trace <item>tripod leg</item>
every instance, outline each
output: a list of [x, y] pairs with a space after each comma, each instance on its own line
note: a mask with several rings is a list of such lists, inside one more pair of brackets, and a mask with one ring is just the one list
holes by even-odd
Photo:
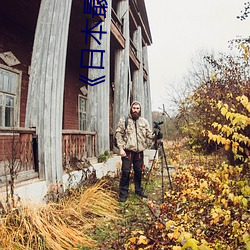
[[163, 143], [161, 143], [161, 146], [164, 158], [165, 162], [168, 175], [169, 181], [170, 189], [172, 189], [172, 182], [170, 174], [169, 169], [167, 162], [166, 154], [163, 146]]
[[150, 169], [148, 173], [148, 175], [145, 185], [144, 190], [145, 192], [150, 176], [151, 172], [153, 168], [156, 158], [157, 152], [158, 152], [158, 148], [157, 146], [155, 153], [152, 163]]
[[161, 159], [161, 175], [162, 181], [161, 179], [162, 183], [162, 203], [164, 203], [164, 192], [165, 194], [164, 185], [164, 175], [163, 162], [162, 147], [161, 147], [159, 151], [160, 151]]

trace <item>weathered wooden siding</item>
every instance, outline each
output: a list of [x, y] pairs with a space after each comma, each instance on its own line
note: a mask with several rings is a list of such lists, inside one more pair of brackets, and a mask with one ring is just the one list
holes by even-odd
[[[88, 78], [93, 79], [100, 77], [105, 75], [105, 82], [89, 87], [88, 95], [87, 114], [87, 130], [92, 131], [97, 131], [97, 139], [98, 137], [97, 146], [97, 153], [101, 154], [105, 151], [110, 149], [109, 126], [109, 104], [110, 72], [110, 68], [111, 66], [109, 62], [110, 60], [110, 36], [111, 14], [111, 0], [107, 0], [108, 6], [105, 19], [103, 23], [103, 31], [107, 31], [107, 34], [103, 35], [100, 46], [99, 46], [93, 38], [90, 39], [90, 50], [105, 50], [103, 61], [104, 69], [100, 69], [90, 68], [88, 72]], [[94, 65], [100, 65], [100, 58], [95, 56], [94, 61]], [[99, 27], [95, 28], [98, 29]]]
[[115, 129], [121, 116], [124, 116], [128, 114], [130, 103], [130, 99], [131, 77], [129, 57], [130, 40], [129, 13], [129, 1], [125, 0], [118, 3], [117, 10], [117, 15], [123, 24], [123, 35], [125, 39], [125, 48], [116, 50], [115, 59], [115, 64], [113, 68], [114, 72], [114, 129]]
[[144, 83], [145, 95], [145, 99], [149, 101], [145, 102], [145, 116], [148, 120], [150, 125], [152, 125], [152, 112], [151, 99], [150, 76], [149, 71], [148, 54], [148, 50], [147, 46], [145, 46], [142, 48], [143, 58], [143, 63], [145, 72], [144, 73]]
[[42, 0], [39, 13], [35, 37], [31, 68], [31, 73], [27, 107], [26, 127], [37, 127], [39, 158], [39, 168], [41, 177], [49, 182], [61, 181], [62, 177], [62, 126], [63, 102], [64, 83], [66, 58], [68, 32], [70, 15], [72, 0]]
[[[146, 26], [142, 17], [142, 14], [138, 10], [138, 4], [145, 12], [143, 1], [128, 1], [120, 1], [117, 5], [117, 16], [123, 25], [123, 35], [125, 39], [125, 45], [124, 49], [118, 49], [116, 52], [114, 70], [114, 83], [115, 87], [114, 96], [114, 130], [120, 117], [128, 114], [129, 110], [130, 102], [136, 100], [140, 101], [142, 105], [142, 115], [146, 117], [152, 125], [151, 104], [151, 98], [148, 74], [148, 61], [147, 50], [146, 48], [148, 44], [145, 42], [151, 43], [150, 36], [148, 30], [145, 30]], [[145, 70], [147, 74], [145, 78]]]
[[136, 49], [137, 47], [137, 51], [136, 55], [140, 63], [139, 64], [139, 69], [135, 70], [133, 73], [133, 78], [132, 76], [133, 82], [133, 88], [134, 100], [138, 100], [141, 103], [142, 107], [142, 115], [145, 116], [145, 104], [147, 101], [144, 95], [144, 91], [143, 72], [143, 62], [142, 43], [142, 39], [141, 28], [142, 27], [138, 26], [136, 31], [134, 31], [133, 38], [133, 44], [134, 42]]

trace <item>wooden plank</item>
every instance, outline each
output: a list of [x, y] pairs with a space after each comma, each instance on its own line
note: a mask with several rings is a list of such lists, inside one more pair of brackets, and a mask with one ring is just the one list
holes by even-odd
[[63, 172], [62, 165], [62, 156], [60, 151], [59, 155], [57, 149], [61, 149], [62, 137], [62, 130], [63, 108], [63, 101], [64, 87], [65, 77], [66, 59], [69, 28], [71, 10], [72, 0], [62, 1], [59, 0], [60, 3], [59, 18], [58, 37], [59, 35], [58, 43], [56, 49], [59, 56], [58, 70], [58, 74], [56, 90], [56, 100], [55, 113], [58, 113], [58, 119], [55, 120], [56, 126], [56, 131], [57, 135], [56, 139], [55, 146], [57, 157], [56, 156], [55, 166], [57, 169], [57, 179], [61, 178]]
[[[145, 88], [147, 88], [146, 93], [147, 91], [147, 96], [151, 97], [150, 82], [150, 77], [148, 77], [149, 68], [148, 59], [148, 50], [147, 46], [143, 46], [142, 50], [143, 56], [144, 74], [144, 80]], [[150, 125], [152, 126], [152, 110], [151, 101], [145, 103], [145, 116], [148, 120]], [[147, 77], [145, 77], [145, 76], [145, 71], [147, 75]]]
[[142, 27], [142, 33], [144, 37], [145, 35], [146, 40], [150, 42], [151, 42], [150, 36], [148, 32], [147, 31], [146, 26], [145, 28], [145, 24], [142, 18], [140, 13], [138, 13], [139, 21], [140, 19], [140, 24]]
[[26, 126], [37, 126], [38, 142], [39, 150], [38, 148], [39, 169], [41, 178], [46, 180], [50, 183], [62, 179], [62, 120], [63, 98], [66, 58], [69, 22], [72, 0], [63, 1], [57, 0], [42, 0], [40, 8], [37, 27], [35, 37], [34, 48], [31, 66], [31, 83], [28, 98]]
[[123, 35], [125, 39], [125, 48], [122, 50], [116, 50], [115, 53], [114, 77], [114, 108], [113, 115], [114, 119], [113, 126], [113, 130], [115, 130], [119, 120], [121, 116], [124, 116], [128, 114], [130, 103], [130, 95], [129, 97], [130, 91], [131, 79], [129, 76], [131, 75], [130, 70], [130, 64], [129, 55], [130, 43], [129, 10], [129, 0], [120, 1], [117, 6], [117, 16], [122, 20], [123, 18]]
[[120, 19], [117, 15], [114, 9], [112, 7], [111, 12], [111, 16], [112, 20], [111, 21], [117, 26], [120, 31], [122, 30], [122, 23]]
[[[111, 0], [107, 0], [108, 8], [107, 7], [106, 17], [103, 24], [102, 23], [103, 28], [102, 29], [108, 33], [103, 36], [100, 46], [91, 36], [90, 43], [90, 50], [104, 50], [103, 63], [104, 69], [89, 68], [88, 73], [88, 78], [93, 79], [103, 76], [105, 76], [105, 82], [89, 87], [87, 107], [87, 130], [92, 131], [97, 131], [98, 135], [97, 148], [98, 154], [102, 153], [109, 148], [109, 101], [110, 75], [110, 37], [111, 15]], [[100, 60], [99, 56], [93, 56], [93, 65], [100, 65]], [[95, 29], [98, 30], [99, 26]]]
[[68, 134], [83, 135], [95, 135], [98, 133], [91, 131], [87, 131], [73, 130], [62, 130], [62, 134], [65, 135], [63, 134]]
[[137, 71], [140, 67], [141, 62], [140, 61], [131, 48], [130, 47], [129, 53], [131, 61], [132, 62], [134, 67], [132, 68], [135, 68]]
[[9, 127], [0, 127], [0, 135], [2, 135], [4, 133], [12, 133], [10, 134], [17, 133], [29, 133], [33, 134], [37, 131], [35, 129], [20, 127], [11, 128]]
[[138, 26], [136, 31], [134, 32], [133, 41], [134, 44], [137, 49], [137, 56], [139, 63], [139, 67], [138, 69], [134, 71], [133, 78], [133, 82], [134, 96], [135, 100], [137, 100], [141, 103], [142, 107], [142, 115], [144, 115], [145, 107], [145, 102], [149, 101], [148, 100], [148, 98], [145, 98], [144, 86], [143, 75], [143, 63], [142, 44], [142, 37], [141, 28], [142, 27]]
[[114, 36], [119, 44], [120, 44], [121, 48], [123, 48], [124, 50], [125, 46], [125, 39], [121, 32], [114, 22], [113, 21], [112, 19], [111, 24], [111, 31]]

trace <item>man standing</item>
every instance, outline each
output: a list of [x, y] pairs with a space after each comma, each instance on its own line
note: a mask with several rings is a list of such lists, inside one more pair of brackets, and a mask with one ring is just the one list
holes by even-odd
[[143, 189], [141, 184], [142, 176], [143, 156], [143, 152], [147, 146], [147, 139], [155, 139], [155, 136], [150, 129], [149, 123], [146, 119], [141, 116], [141, 105], [138, 101], [134, 101], [131, 105], [129, 117], [127, 118], [124, 117], [119, 120], [118, 126], [115, 132], [116, 137], [120, 155], [122, 159], [122, 173], [119, 186], [119, 192], [120, 202], [125, 202], [128, 196], [130, 177], [131, 168], [133, 163], [134, 177], [135, 193], [142, 197], [147, 198], [147, 194], [144, 194]]

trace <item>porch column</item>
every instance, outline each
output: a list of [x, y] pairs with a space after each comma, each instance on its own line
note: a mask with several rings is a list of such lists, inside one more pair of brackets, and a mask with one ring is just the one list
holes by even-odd
[[145, 113], [144, 111], [145, 116], [148, 120], [150, 125], [152, 124], [152, 107], [151, 102], [152, 104], [151, 96], [150, 79], [149, 69], [148, 58], [148, 48], [146, 44], [142, 49], [143, 59], [143, 63], [145, 71], [146, 69], [147, 76], [147, 80], [144, 80], [144, 84], [145, 98], [147, 100], [144, 104], [145, 108]]
[[122, 0], [118, 2], [117, 11], [117, 15], [123, 24], [123, 35], [125, 39], [125, 48], [123, 49], [116, 50], [115, 54], [114, 77], [114, 116], [113, 114], [114, 120], [114, 129], [115, 129], [121, 116], [125, 116], [128, 114], [130, 103], [130, 90], [131, 76], [129, 60], [130, 37], [129, 28], [129, 0]]
[[35, 36], [31, 65], [31, 69], [27, 103], [26, 114], [26, 127], [36, 127], [38, 143], [39, 177], [46, 180], [49, 183], [62, 180], [62, 128], [63, 98], [66, 58], [68, 34], [70, 15], [72, 0], [42, 0], [40, 7]]
[[[105, 76], [105, 82], [100, 83], [96, 85], [88, 87], [87, 117], [87, 129], [91, 131], [97, 131], [97, 154], [101, 154], [110, 148], [109, 137], [109, 105], [110, 71], [110, 36], [111, 14], [112, 0], [107, 0], [108, 7], [106, 10], [106, 17], [100, 25], [102, 25], [102, 30], [108, 33], [102, 35], [102, 39], [100, 41], [100, 46], [91, 36], [90, 45], [90, 50], [104, 50], [103, 59], [103, 69], [89, 68], [88, 73], [88, 78], [93, 80], [103, 76]], [[99, 56], [94, 53], [92, 65], [100, 65], [101, 59]], [[96, 31], [101, 30], [99, 26], [93, 30]]]
[[133, 37], [133, 41], [137, 50], [137, 58], [139, 59], [140, 65], [140, 66], [138, 70], [134, 71], [133, 76], [133, 86], [134, 100], [136, 100], [140, 101], [142, 108], [142, 116], [145, 116], [145, 103], [149, 101], [144, 95], [144, 89], [143, 70], [143, 63], [142, 44], [142, 39], [141, 28], [142, 27], [138, 26], [136, 31], [134, 32]]

